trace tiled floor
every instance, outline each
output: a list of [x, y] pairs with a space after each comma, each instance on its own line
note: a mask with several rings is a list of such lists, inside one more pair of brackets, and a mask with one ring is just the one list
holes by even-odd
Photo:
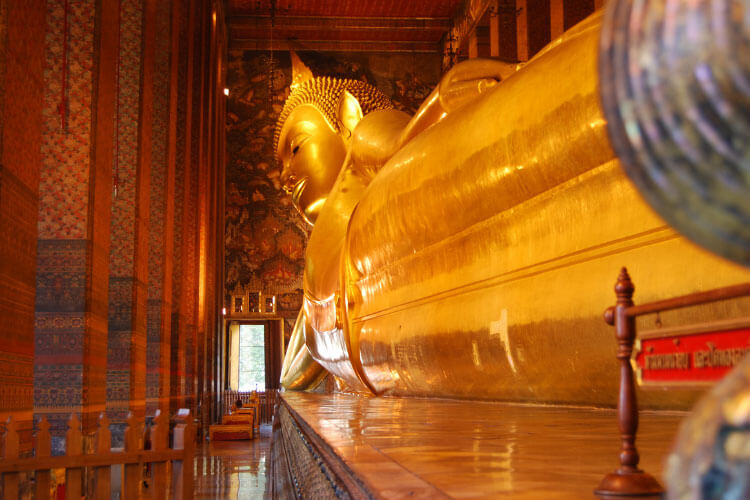
[[[616, 468], [619, 445], [615, 411], [560, 407], [521, 406], [508, 404], [412, 398], [406, 399], [287, 393], [283, 396], [291, 407], [342, 459], [377, 498], [448, 498], [579, 499], [594, 498], [593, 490], [604, 475]], [[197, 461], [196, 499], [264, 499], [270, 457], [270, 426], [264, 426], [258, 440], [205, 444]], [[660, 479], [663, 463], [682, 415], [643, 413], [637, 442], [643, 468]]]
[[[323, 395], [285, 392], [283, 399], [316, 433], [322, 437], [366, 486], [379, 498], [448, 498], [579, 499], [594, 498], [593, 491], [603, 476], [616, 468], [620, 444], [615, 411], [564, 407], [525, 406], [496, 403], [410, 398], [370, 398], [347, 395]], [[660, 480], [663, 463], [682, 415], [672, 414], [642, 413], [637, 445], [641, 456], [641, 466]]]
[[269, 468], [270, 454], [271, 429], [270, 425], [262, 425], [260, 438], [250, 441], [219, 441], [215, 443], [205, 443], [200, 454], [196, 459], [195, 499], [257, 500], [263, 499], [267, 481], [266, 472]]

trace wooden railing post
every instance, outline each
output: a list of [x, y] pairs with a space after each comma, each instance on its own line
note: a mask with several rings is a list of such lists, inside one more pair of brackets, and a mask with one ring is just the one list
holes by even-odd
[[[66, 456], [51, 457], [51, 439], [48, 422], [44, 417], [38, 422], [34, 440], [35, 457], [20, 458], [18, 427], [12, 416], [0, 430], [0, 452], [0, 500], [18, 500], [22, 482], [33, 472], [34, 476], [35, 498], [46, 499], [50, 498], [51, 474], [52, 469], [65, 469], [65, 497], [69, 499], [81, 499], [85, 484], [87, 498], [94, 500], [109, 500], [112, 495], [112, 466], [123, 467], [122, 486], [118, 492], [119, 498], [134, 499], [142, 497], [141, 481], [144, 462], [152, 465], [152, 482], [147, 496], [160, 499], [172, 498], [188, 499], [193, 497], [194, 468], [196, 431], [193, 417], [188, 410], [181, 410], [176, 417], [177, 424], [174, 435], [174, 449], [168, 449], [169, 433], [169, 416], [157, 411], [151, 431], [151, 449], [145, 452], [142, 436], [143, 421], [129, 414], [128, 425], [125, 430], [125, 453], [113, 452], [108, 418], [103, 412], [100, 416], [98, 429], [93, 436], [94, 448], [91, 453], [84, 453], [81, 422], [74, 413], [69, 420], [65, 439]], [[168, 462], [172, 462], [174, 484], [169, 487], [167, 474]], [[84, 484], [84, 473], [87, 480]]]
[[[66, 433], [66, 456], [72, 457], [82, 455], [82, 444], [81, 423], [75, 414], [72, 414], [68, 422], [68, 430]], [[82, 468], [78, 467], [66, 468], [66, 498], [76, 499], [82, 497]]]
[[190, 413], [189, 409], [180, 409], [177, 414], [176, 418], [177, 424], [174, 430], [173, 450], [182, 450], [182, 460], [173, 462], [173, 483], [174, 493], [173, 498], [177, 500], [188, 500], [193, 498], [193, 461], [195, 450], [195, 428], [192, 415]]
[[[17, 424], [11, 415], [6, 422], [4, 436], [3, 435], [4, 445], [4, 454], [3, 458], [6, 460], [18, 459], [19, 455], [19, 440]], [[4, 500], [17, 500], [19, 493], [19, 475], [17, 472], [3, 473], [3, 484]]]
[[615, 327], [618, 344], [617, 358], [620, 365], [620, 382], [618, 404], [618, 420], [621, 437], [620, 468], [605, 476], [595, 491], [596, 495], [629, 496], [653, 496], [663, 492], [663, 488], [650, 474], [638, 469], [639, 456], [635, 444], [638, 422], [638, 409], [632, 370], [630, 359], [632, 354], [635, 337], [635, 319], [627, 314], [628, 308], [634, 305], [632, 299], [634, 287], [626, 268], [622, 267], [615, 286], [616, 298], [616, 305], [607, 309], [604, 315], [605, 321]]
[[[44, 416], [37, 425], [37, 431], [35, 437], [35, 458], [49, 457], [51, 454], [51, 438], [49, 430], [50, 425]], [[36, 498], [40, 499], [45, 498], [49, 498], [51, 482], [51, 474], [49, 469], [45, 470], [37, 470], [35, 474]]]
[[[95, 478], [95, 500], [109, 500], [111, 496], [111, 470], [110, 465], [96, 467]], [[111, 433], [109, 427], [109, 421], [105, 413], [101, 412], [99, 419], [99, 427], [96, 433], [95, 440], [95, 448], [97, 454], [109, 455], [111, 452]]]
[[[143, 463], [135, 463], [125, 464], [123, 468], [122, 493], [124, 499], [138, 498], [142, 479]], [[126, 452], [137, 452], [143, 450], [143, 436], [144, 428], [143, 421], [136, 418], [134, 414], [130, 411], [127, 421], [127, 426], [124, 433], [124, 448]]]
[[[169, 420], [167, 415], [159, 410], [156, 410], [154, 421], [150, 431], [151, 441], [151, 449], [155, 451], [162, 451], [168, 449], [168, 442]], [[158, 462], [153, 462], [151, 467], [152, 479], [150, 490], [152, 499], [166, 498], [166, 463], [162, 461]]]

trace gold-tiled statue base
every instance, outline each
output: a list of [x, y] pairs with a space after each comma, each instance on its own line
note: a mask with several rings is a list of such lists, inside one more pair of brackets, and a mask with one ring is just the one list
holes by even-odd
[[[380, 398], [341, 394], [328, 395], [288, 392], [283, 394], [274, 425], [274, 481], [286, 474], [286, 482], [295, 486], [304, 498], [327, 498], [320, 493], [328, 491], [330, 498], [456, 498], [573, 499], [594, 498], [593, 491], [603, 476], [617, 468], [620, 442], [615, 410], [565, 407], [518, 405], [488, 402], [407, 398]], [[658, 478], [682, 414], [644, 412], [641, 416], [637, 445], [640, 452], [642, 468]], [[304, 480], [322, 487], [311, 496], [304, 489]], [[300, 456], [307, 456], [305, 470], [289, 471], [300, 463]], [[277, 487], [277, 497], [284, 498], [282, 489]]]

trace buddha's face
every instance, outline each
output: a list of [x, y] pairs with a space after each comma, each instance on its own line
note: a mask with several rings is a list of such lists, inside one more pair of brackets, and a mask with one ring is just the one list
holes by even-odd
[[282, 164], [281, 180], [284, 190], [292, 195], [293, 204], [311, 226], [315, 222], [333, 186], [345, 159], [346, 145], [341, 133], [337, 132], [320, 111], [311, 104], [302, 104], [291, 112], [280, 132], [277, 155]]

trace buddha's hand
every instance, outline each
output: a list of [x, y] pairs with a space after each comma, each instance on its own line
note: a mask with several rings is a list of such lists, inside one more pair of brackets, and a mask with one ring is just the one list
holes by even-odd
[[448, 113], [464, 105], [493, 87], [516, 71], [517, 65], [489, 59], [476, 58], [464, 61], [456, 65], [447, 72], [439, 84], [438, 90], [440, 105], [444, 112]]

